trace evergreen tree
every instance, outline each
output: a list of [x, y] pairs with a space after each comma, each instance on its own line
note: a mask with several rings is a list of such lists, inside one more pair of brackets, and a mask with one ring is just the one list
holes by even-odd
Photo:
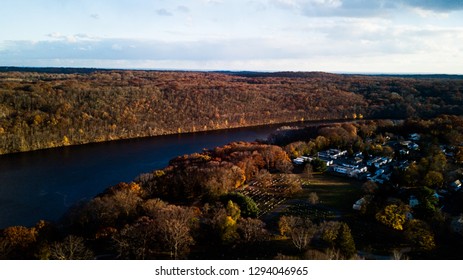
[[349, 259], [353, 257], [356, 253], [356, 248], [354, 240], [352, 236], [351, 231], [349, 227], [346, 223], [342, 223], [340, 228], [336, 242], [337, 246], [341, 252], [345, 257]]

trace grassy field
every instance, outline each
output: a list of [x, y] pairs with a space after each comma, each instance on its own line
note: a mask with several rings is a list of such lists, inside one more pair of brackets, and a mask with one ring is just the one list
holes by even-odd
[[363, 194], [361, 188], [362, 182], [348, 178], [325, 175], [315, 175], [312, 179], [303, 179], [303, 192], [298, 197], [301, 199], [307, 198], [311, 192], [315, 192], [319, 198], [319, 205], [328, 208], [341, 212], [344, 214], [352, 213], [352, 206]]
[[[303, 191], [291, 197], [282, 199], [270, 209], [266, 209], [265, 214], [261, 217], [273, 231], [277, 232], [277, 225], [279, 217], [283, 215], [290, 215], [305, 216], [316, 222], [327, 220], [340, 220], [355, 213], [351, 206], [362, 196], [361, 182], [347, 178], [321, 174], [317, 174], [309, 180], [300, 177]], [[315, 192], [319, 198], [319, 202], [315, 205], [309, 204], [309, 193]], [[275, 196], [271, 199], [278, 199]], [[263, 204], [258, 202], [259, 206]]]

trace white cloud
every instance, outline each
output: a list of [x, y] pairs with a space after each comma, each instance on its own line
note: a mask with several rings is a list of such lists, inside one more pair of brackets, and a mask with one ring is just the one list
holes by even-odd
[[[445, 50], [449, 55], [457, 53], [463, 44], [463, 28], [437, 28], [430, 26], [419, 27], [407, 25], [397, 25], [392, 22], [382, 19], [373, 20], [361, 19], [346, 19], [338, 21], [328, 19], [313, 26], [298, 30], [295, 34], [300, 36], [279, 37], [280, 36], [215, 39], [183, 41], [138, 40], [132, 39], [94, 38], [84, 34], [68, 35], [53, 33], [48, 36], [52, 39], [45, 41], [39, 41], [35, 43], [24, 41], [12, 41], [7, 44], [0, 53], [0, 58], [5, 58], [14, 51], [21, 53], [24, 57], [46, 59], [58, 58], [63, 59], [93, 59], [158, 60], [220, 61], [266, 59], [305, 59], [317, 56], [349, 56], [354, 55], [367, 57], [381, 54], [385, 57], [395, 54], [403, 54], [426, 53], [430, 54], [441, 53]], [[78, 52], [85, 49], [85, 54]]]
[[294, 8], [298, 9], [303, 8], [312, 7], [337, 8], [341, 6], [342, 6], [342, 0], [272, 0], [273, 4], [280, 7], [285, 8]]
[[54, 41], [65, 41], [69, 43], [76, 43], [81, 42], [94, 41], [98, 40], [97, 38], [84, 34], [64, 35], [58, 32], [52, 32], [54, 33], [47, 34], [47, 37], [52, 39]]
[[411, 7], [410, 9], [412, 13], [416, 14], [423, 18], [448, 18], [449, 16], [448, 12], [436, 11], [424, 9], [420, 7]]

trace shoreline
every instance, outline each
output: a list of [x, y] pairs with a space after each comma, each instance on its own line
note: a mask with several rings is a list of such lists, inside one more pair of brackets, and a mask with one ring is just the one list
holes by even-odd
[[[118, 138], [106, 140], [98, 141], [94, 141], [83, 143], [64, 145], [35, 149], [5, 153], [0, 153], [0, 158], [4, 156], [10, 155], [21, 154], [52, 149], [60, 149], [70, 147], [76, 147], [88, 145], [100, 144], [121, 141], [125, 141], [138, 140], [158, 137], [171, 136], [177, 136], [194, 134], [199, 133], [206, 133], [229, 130], [233, 130], [255, 128], [271, 126], [289, 126], [297, 124], [307, 125], [310, 124], [324, 124], [341, 123], [359, 121], [368, 121], [375, 120], [370, 118], [360, 119], [347, 118], [343, 119], [336, 119], [314, 120], [293, 121], [289, 122], [278, 122], [272, 123], [242, 126], [231, 127], [225, 128], [220, 128], [208, 130], [189, 131], [178, 133], [168, 133], [156, 135], [151, 135], [135, 137], [123, 138]], [[260, 138], [255, 140], [261, 140]]]

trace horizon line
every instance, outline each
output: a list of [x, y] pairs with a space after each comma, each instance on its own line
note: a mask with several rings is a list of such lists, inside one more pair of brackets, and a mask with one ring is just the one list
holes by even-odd
[[405, 76], [410, 75], [421, 75], [425, 76], [429, 75], [450, 76], [463, 76], [463, 73], [450, 73], [428, 72], [381, 72], [371, 71], [373, 72], [365, 71], [333, 71], [311, 70], [241, 70], [219, 69], [204, 69], [170, 68], [139, 68], [135, 67], [131, 68], [125, 67], [97, 67], [75, 66], [0, 66], [0, 69], [6, 69], [10, 68], [15, 69], [71, 69], [94, 70], [113, 71], [161, 71], [184, 72], [219, 72], [242, 73], [321, 73], [345, 75], [401, 75]]

